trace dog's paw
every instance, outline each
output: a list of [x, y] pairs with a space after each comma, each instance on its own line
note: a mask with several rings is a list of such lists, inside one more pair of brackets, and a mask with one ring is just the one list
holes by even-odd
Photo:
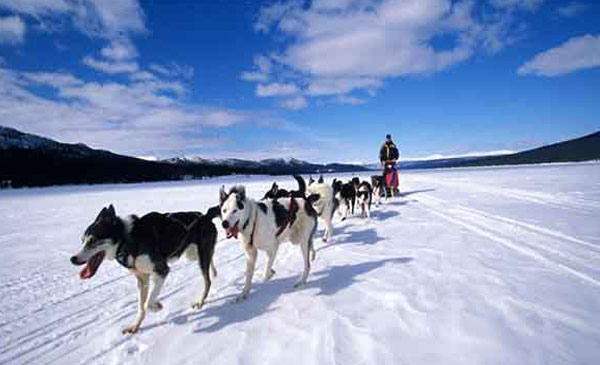
[[276, 273], [275, 270], [271, 269], [269, 273], [268, 271], [265, 275], [265, 276], [264, 280], [267, 281], [271, 279], [275, 274]]
[[150, 310], [152, 312], [157, 312], [163, 309], [163, 305], [159, 302], [153, 302], [155, 303], [150, 303], [148, 306], [148, 310]]
[[205, 302], [199, 301], [197, 302], [192, 303], [192, 309], [199, 310], [203, 307], [204, 303]]
[[128, 334], [135, 334], [139, 329], [139, 325], [134, 324], [126, 327], [122, 330], [122, 333], [123, 335]]
[[236, 298], [236, 302], [239, 303], [245, 301], [247, 299], [248, 295], [247, 293], [243, 293], [241, 294]]

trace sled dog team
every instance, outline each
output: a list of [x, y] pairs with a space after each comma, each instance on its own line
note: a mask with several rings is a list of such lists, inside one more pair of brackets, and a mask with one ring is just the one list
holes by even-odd
[[316, 181], [310, 178], [308, 187], [301, 176], [293, 175], [298, 183], [298, 190], [290, 191], [280, 188], [275, 182], [262, 199], [257, 201], [248, 197], [242, 185], [233, 186], [227, 191], [222, 187], [219, 193], [219, 206], [209, 208], [206, 213], [197, 212], [149, 213], [140, 217], [134, 215], [124, 218], [118, 216], [112, 204], [102, 209], [94, 221], [87, 228], [82, 237], [82, 249], [69, 259], [73, 265], [85, 265], [80, 274], [80, 279], [88, 279], [95, 275], [103, 260], [115, 260], [136, 276], [138, 291], [138, 308], [134, 324], [123, 329], [123, 333], [137, 333], [148, 310], [154, 312], [162, 309], [162, 304], [158, 300], [163, 284], [169, 273], [169, 264], [184, 255], [190, 260], [198, 261], [204, 281], [204, 289], [201, 296], [191, 305], [197, 309], [202, 308], [211, 287], [211, 277], [218, 275], [212, 261], [218, 234], [213, 219], [220, 216], [227, 238], [237, 238], [246, 254], [245, 284], [238, 300], [245, 300], [250, 292], [258, 251], [264, 251], [268, 257], [264, 277], [268, 281], [275, 273], [273, 266], [280, 243], [287, 241], [299, 246], [302, 252], [304, 267], [301, 277], [294, 287], [302, 286], [306, 281], [316, 254], [313, 245], [313, 238], [317, 228], [317, 218], [321, 219], [325, 226], [323, 239], [324, 243], [331, 239], [333, 232], [332, 220], [338, 211], [344, 221], [359, 206], [362, 217], [370, 217], [370, 210], [373, 199], [379, 204], [383, 190], [379, 175], [372, 177], [372, 184], [355, 178], [345, 183], [335, 178], [331, 184], [325, 183], [322, 176]]

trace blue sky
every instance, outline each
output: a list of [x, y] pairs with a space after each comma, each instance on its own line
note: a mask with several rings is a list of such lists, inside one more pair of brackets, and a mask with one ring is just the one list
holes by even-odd
[[177, 155], [250, 158], [293, 157], [314, 161], [374, 161], [385, 133], [392, 133], [405, 158], [460, 155], [503, 150], [520, 150], [600, 130], [600, 4], [594, 1], [511, 0], [353, 0], [275, 1], [0, 0], [0, 124], [68, 142], [83, 142], [91, 146], [137, 156], [169, 157]]

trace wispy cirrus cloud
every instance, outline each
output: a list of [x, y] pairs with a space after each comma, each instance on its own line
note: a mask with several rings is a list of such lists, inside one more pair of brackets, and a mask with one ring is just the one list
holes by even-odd
[[592, 68], [596, 67], [600, 67], [600, 35], [589, 35], [574, 37], [559, 46], [540, 53], [536, 55], [530, 60], [518, 68], [517, 73], [520, 75], [534, 75], [539, 76], [554, 77], [563, 75], [580, 70]]

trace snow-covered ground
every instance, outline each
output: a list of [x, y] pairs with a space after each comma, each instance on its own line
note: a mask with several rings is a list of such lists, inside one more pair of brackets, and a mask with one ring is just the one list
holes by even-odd
[[[241, 289], [245, 260], [237, 241], [220, 239], [215, 258], [219, 273], [205, 307], [199, 313], [189, 307], [201, 290], [202, 282], [198, 267], [184, 259], [175, 264], [162, 293], [163, 311], [149, 314], [139, 334], [123, 336], [120, 329], [133, 321], [136, 308], [136, 280], [115, 262], [105, 262], [95, 277], [82, 282], [68, 259], [79, 247], [81, 233], [104, 204], [114, 203], [120, 215], [152, 211], [204, 210], [217, 202], [218, 186], [240, 182], [247, 185], [251, 196], [258, 197], [270, 186], [271, 177], [229, 177], [211, 181], [126, 185], [66, 187], [0, 191], [0, 364], [209, 364], [599, 364], [600, 355], [600, 164], [576, 164], [554, 166], [482, 168], [404, 172], [401, 179], [403, 195], [374, 210], [371, 221], [355, 217], [335, 225], [335, 239], [328, 245], [316, 240], [317, 256], [307, 286], [295, 291], [292, 286], [303, 268], [299, 248], [284, 244], [275, 265], [276, 277], [263, 284], [264, 255], [260, 256], [254, 288], [247, 302], [232, 303]], [[287, 187], [295, 186], [291, 179], [280, 179]]]

